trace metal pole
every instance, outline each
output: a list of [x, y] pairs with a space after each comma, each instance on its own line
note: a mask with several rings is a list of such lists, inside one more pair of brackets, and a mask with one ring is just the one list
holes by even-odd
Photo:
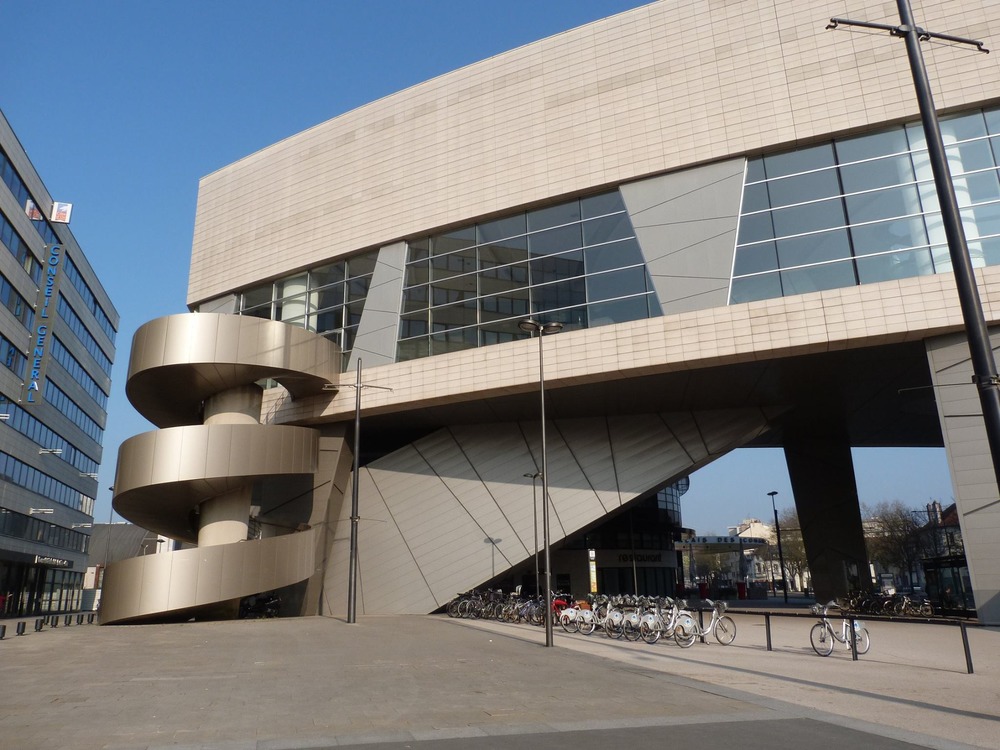
[[354, 424], [354, 448], [352, 486], [352, 503], [351, 518], [349, 575], [348, 592], [348, 608], [347, 623], [356, 623], [357, 574], [358, 562], [359, 485], [360, 416], [361, 412], [361, 395], [362, 385], [361, 380], [362, 362], [359, 357], [357, 364], [355, 417]]
[[563, 323], [553, 322], [543, 324], [531, 319], [521, 321], [518, 325], [521, 330], [538, 335], [539, 347], [539, 376], [541, 423], [541, 442], [542, 464], [541, 468], [543, 519], [543, 537], [545, 576], [545, 634], [547, 647], [553, 647], [553, 623], [551, 595], [551, 570], [549, 508], [550, 500], [548, 490], [546, 422], [543, 349], [542, 339], [545, 335], [559, 332], [563, 327]]
[[111, 506], [109, 509], [109, 514], [108, 531], [106, 539], [106, 546], [104, 564], [101, 574], [101, 586], [102, 592], [104, 586], [106, 573], [109, 562], [111, 537], [114, 511], [113, 506], [114, 488], [113, 486], [108, 489], [112, 493]]
[[774, 491], [767, 493], [770, 497], [772, 501], [772, 506], [774, 514], [777, 542], [779, 554], [779, 562], [783, 587], [784, 602], [788, 604], [788, 584], [783, 557], [783, 553], [781, 541], [780, 526], [774, 498], [778, 492]]
[[537, 494], [536, 481], [540, 472], [535, 472], [532, 477], [533, 489], [533, 515], [534, 537], [534, 552], [536, 597], [540, 591], [540, 575], [539, 554], [538, 531], [537, 500]]
[[541, 425], [542, 477], [543, 535], [545, 578], [545, 643], [546, 647], [554, 647], [553, 628], [553, 618], [551, 596], [551, 567], [550, 544], [549, 507], [547, 463], [546, 422], [544, 380], [543, 351], [542, 341], [544, 336], [541, 326], [538, 331], [539, 351], [539, 368]]
[[995, 481], [1000, 488], [1000, 385], [988, 329], [977, 287], [938, 120], [920, 45], [921, 39], [940, 39], [948, 42], [973, 46], [982, 52], [989, 52], [981, 41], [928, 31], [915, 25], [909, 0], [896, 0], [901, 23], [897, 26], [832, 17], [827, 29], [834, 29], [841, 25], [880, 29], [905, 40], [906, 47], [941, 212], [974, 371], [973, 382], [978, 390], [992, 461]]
[[904, 37], [940, 206], [973, 364], [974, 381], [978, 389], [992, 458], [995, 478], [1000, 487], [1000, 391], [997, 384], [997, 371], [984, 314], [976, 283], [938, 120], [920, 45], [920, 32], [914, 23], [909, 0], [896, 0], [902, 24], [895, 33]]
[[535, 594], [537, 595], [541, 592], [540, 585], [539, 554], [538, 535], [537, 500], [537, 489], [536, 480], [540, 476], [540, 472], [536, 471], [533, 473], [525, 473], [524, 476], [532, 479], [533, 495], [533, 517], [534, 545], [533, 552], [535, 567]]
[[973, 665], [970, 647], [968, 638], [966, 622], [959, 622], [963, 644], [963, 647], [966, 661], [967, 671], [968, 674], [974, 674]]
[[637, 576], [636, 553], [634, 536], [633, 515], [632, 517], [633, 510], [629, 509], [630, 542], [632, 563], [634, 595], [639, 595], [638, 589]]

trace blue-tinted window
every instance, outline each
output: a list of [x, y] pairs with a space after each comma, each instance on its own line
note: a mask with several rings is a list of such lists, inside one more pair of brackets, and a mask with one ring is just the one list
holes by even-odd
[[[748, 159], [730, 297], [734, 303], [951, 270], [951, 264], [924, 136], [919, 122], [800, 149]], [[1000, 108], [941, 118], [942, 133], [966, 232], [975, 251], [974, 264], [998, 262], [1000, 227]]]

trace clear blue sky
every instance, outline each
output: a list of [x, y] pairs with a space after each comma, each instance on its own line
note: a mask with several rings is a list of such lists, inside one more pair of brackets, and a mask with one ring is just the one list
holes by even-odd
[[[605, 16], [646, 4], [636, 0], [289, 0], [90, 0], [50, 0], [40, 3], [0, 0], [0, 105], [54, 199], [74, 203], [72, 229], [122, 316], [95, 517], [107, 521], [118, 445], [132, 435], [151, 429], [123, 397], [131, 334], [147, 320], [184, 310], [198, 179], [250, 153], [366, 103], [457, 68]], [[781, 451], [743, 449], [694, 474], [683, 508], [685, 524], [703, 533], [718, 532], [748, 516], [769, 517], [768, 491], [777, 489], [779, 506], [793, 502]], [[860, 498], [869, 504], [897, 499], [918, 507], [934, 497], [950, 503], [952, 491], [943, 449], [856, 451]]]

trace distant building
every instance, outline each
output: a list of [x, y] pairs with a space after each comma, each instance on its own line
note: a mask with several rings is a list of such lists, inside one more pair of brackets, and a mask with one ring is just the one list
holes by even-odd
[[89, 547], [115, 345], [118, 314], [66, 223], [65, 205], [53, 215], [53, 201], [4, 116], [0, 116], [0, 421], [0, 615], [19, 616], [78, 609]]

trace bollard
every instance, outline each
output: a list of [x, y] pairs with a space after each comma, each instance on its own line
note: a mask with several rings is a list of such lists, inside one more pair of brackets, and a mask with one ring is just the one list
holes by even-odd
[[25, 631], [25, 621], [19, 621], [16, 625], [16, 636], [20, 636], [24, 635]]
[[51, 627], [54, 628], [58, 627], [59, 621], [57, 616], [50, 616], [49, 621]]
[[771, 627], [770, 620], [770, 614], [766, 612], [764, 616], [765, 620], [766, 648], [767, 651], [772, 651]]
[[36, 618], [34, 628], [36, 632], [41, 632], [45, 623], [44, 618]]
[[851, 661], [858, 661], [858, 640], [854, 635], [854, 626], [856, 622], [853, 615], [852, 615], [848, 623], [848, 626], [851, 630], [849, 637], [851, 640]]
[[84, 615], [79, 613], [76, 617], [76, 624], [79, 625], [83, 624], [84, 619]]
[[64, 625], [69, 627], [72, 623], [72, 615], [65, 615], [64, 620]]
[[[703, 610], [699, 609], [698, 611], [699, 629], [703, 634], [704, 631]], [[708, 643], [704, 634], [700, 636], [701, 643]]]
[[973, 674], [973, 666], [971, 653], [968, 638], [966, 625], [964, 621], [959, 623], [960, 627], [964, 650], [966, 660], [967, 672], [969, 674]]
[[95, 619], [95, 614], [91, 613], [87, 615], [87, 620], [88, 624], [93, 624]]
[[6, 635], [6, 625], [0, 624], [0, 640], [4, 639]]

